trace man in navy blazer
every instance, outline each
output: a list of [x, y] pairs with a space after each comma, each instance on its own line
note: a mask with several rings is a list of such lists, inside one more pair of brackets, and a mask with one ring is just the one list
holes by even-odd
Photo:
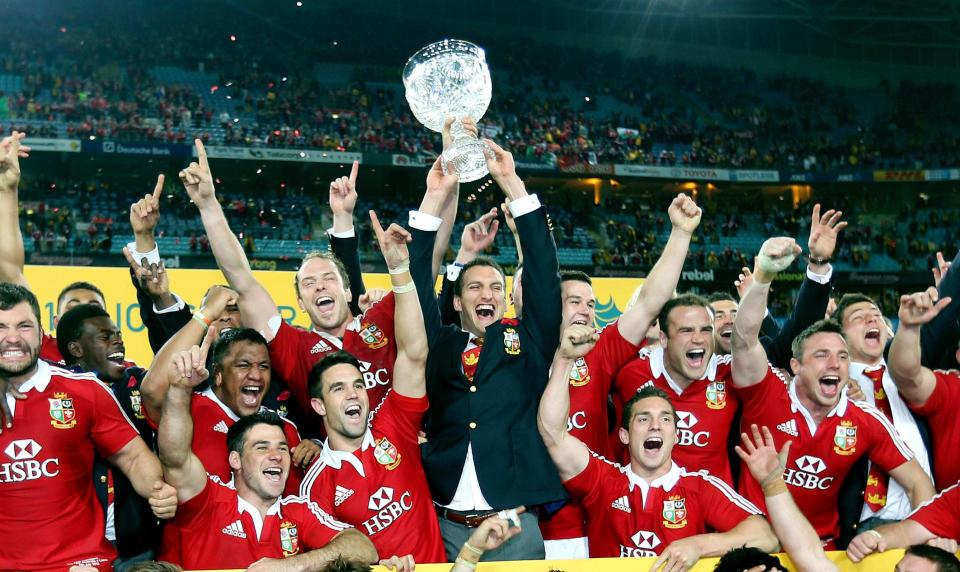
[[522, 532], [499, 548], [484, 554], [483, 560], [543, 559], [544, 548], [536, 513], [544, 505], [568, 498], [537, 430], [536, 417], [538, 405], [559, 340], [561, 321], [560, 281], [556, 247], [549, 230], [544, 211], [536, 195], [529, 195], [515, 171], [512, 155], [489, 140], [490, 151], [487, 160], [491, 176], [510, 200], [509, 207], [515, 218], [525, 262], [523, 319], [503, 318], [507, 305], [505, 275], [499, 264], [482, 257], [463, 267], [455, 287], [454, 307], [460, 314], [462, 327], [442, 324], [437, 302], [431, 260], [442, 207], [457, 185], [457, 175], [445, 175], [436, 162], [427, 177], [427, 190], [419, 210], [410, 213], [412, 239], [410, 272], [418, 286], [430, 347], [427, 369], [427, 388], [430, 406], [425, 423], [427, 442], [422, 446], [423, 462], [437, 510], [448, 556], [453, 559], [476, 526], [500, 511], [518, 510]]

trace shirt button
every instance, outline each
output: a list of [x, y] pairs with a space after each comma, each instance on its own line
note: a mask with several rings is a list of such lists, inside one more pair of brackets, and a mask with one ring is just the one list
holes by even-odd
[[469, 424], [469, 428], [472, 429], [476, 429], [477, 425], [475, 422], [470, 422]]
[[105, 476], [101, 476], [100, 478], [100, 482], [102, 483], [106, 483], [107, 481], [107, 477]]
[[470, 388], [470, 392], [475, 393], [477, 391], [477, 387], [471, 385]]

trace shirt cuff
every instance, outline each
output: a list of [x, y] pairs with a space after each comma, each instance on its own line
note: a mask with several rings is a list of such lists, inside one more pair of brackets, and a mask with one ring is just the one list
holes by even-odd
[[409, 216], [409, 226], [416, 229], [429, 232], [436, 231], [440, 228], [443, 219], [418, 211], [410, 211]]
[[282, 324], [282, 318], [278, 313], [268, 320], [267, 326], [268, 330], [267, 332], [260, 332], [269, 343], [275, 338]]
[[164, 309], [160, 309], [154, 304], [153, 310], [155, 314], [160, 314], [171, 313], [182, 310], [185, 306], [185, 304], [181, 298], [175, 294], [171, 293], [171, 295], [176, 299], [176, 303]]
[[462, 270], [463, 265], [459, 265], [455, 263], [447, 265], [446, 275], [446, 279], [454, 283], [458, 278]]
[[132, 257], [139, 265], [145, 257], [147, 260], [147, 265], [160, 263], [159, 247], [157, 246], [151, 251], [144, 253], [137, 252], [135, 248], [137, 242], [131, 242], [126, 245]]
[[514, 218], [516, 218], [534, 211], [540, 208], [541, 204], [536, 194], [533, 194], [511, 201], [508, 206]]
[[351, 227], [349, 230], [340, 232], [334, 232], [332, 227], [326, 231], [329, 236], [337, 238], [353, 238], [356, 236], [354, 227]]
[[820, 274], [814, 273], [808, 266], [806, 273], [807, 278], [817, 283], [825, 285], [829, 283], [832, 277], [833, 269], [832, 265], [828, 265], [828, 269], [826, 273]]

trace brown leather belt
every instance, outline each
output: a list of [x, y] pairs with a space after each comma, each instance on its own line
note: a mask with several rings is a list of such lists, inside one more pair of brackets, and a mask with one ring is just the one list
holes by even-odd
[[469, 513], [465, 514], [461, 512], [451, 510], [435, 504], [435, 509], [439, 517], [443, 518], [452, 522], [472, 528], [476, 528], [487, 519], [497, 515], [497, 511], [478, 513]]

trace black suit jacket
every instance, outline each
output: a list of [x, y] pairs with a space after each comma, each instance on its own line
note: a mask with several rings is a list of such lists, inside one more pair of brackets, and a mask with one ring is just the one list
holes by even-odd
[[346, 270], [352, 296], [349, 306], [353, 315], [357, 316], [363, 313], [359, 306], [359, 297], [366, 292], [359, 255], [358, 237], [342, 238], [335, 237], [331, 233], [328, 237], [331, 251], [340, 261]]
[[153, 353], [159, 352], [160, 348], [187, 323], [191, 320], [192, 313], [190, 308], [186, 303], [182, 309], [161, 314], [154, 312], [154, 303], [145, 290], [143, 291], [131, 268], [130, 273], [132, 282], [135, 288], [142, 322], [147, 329], [149, 342]]
[[769, 337], [763, 336], [760, 341], [766, 351], [770, 363], [776, 367], [790, 371], [790, 359], [792, 355], [792, 342], [802, 331], [819, 320], [823, 319], [827, 308], [832, 287], [832, 283], [821, 284], [805, 276], [799, 290], [792, 312], [778, 332]]
[[442, 324], [435, 292], [435, 279], [431, 268], [435, 233], [412, 229], [411, 272], [417, 285], [430, 345], [426, 376], [430, 409], [424, 422], [428, 441], [422, 447], [424, 466], [434, 500], [443, 505], [449, 504], [454, 497], [470, 443], [480, 487], [486, 500], [497, 510], [523, 505], [539, 505], [566, 499], [567, 495], [537, 429], [536, 419], [540, 398], [548, 380], [548, 371], [559, 342], [561, 315], [560, 283], [556, 247], [548, 229], [544, 209], [540, 209], [516, 218], [526, 268], [524, 275], [524, 320], [505, 319], [488, 327], [473, 384], [468, 381], [462, 371], [461, 358], [470, 334], [455, 326]]

